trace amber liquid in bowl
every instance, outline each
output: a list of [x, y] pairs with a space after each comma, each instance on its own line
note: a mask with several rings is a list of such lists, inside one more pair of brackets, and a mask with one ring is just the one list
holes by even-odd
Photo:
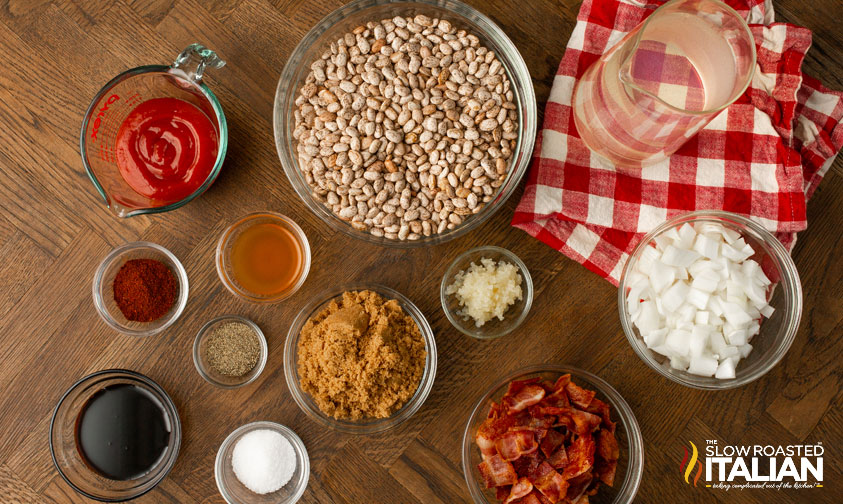
[[304, 262], [302, 246], [297, 238], [291, 231], [276, 223], [267, 222], [254, 225], [245, 229], [236, 237], [231, 250], [231, 261], [233, 277], [243, 288], [255, 294], [269, 296], [283, 292], [291, 288], [301, 276]]

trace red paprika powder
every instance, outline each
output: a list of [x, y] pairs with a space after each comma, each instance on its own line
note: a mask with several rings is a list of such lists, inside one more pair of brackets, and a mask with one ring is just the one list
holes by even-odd
[[113, 294], [115, 302], [126, 319], [139, 322], [149, 322], [159, 319], [167, 313], [175, 302], [178, 291], [178, 284], [175, 276], [168, 266], [159, 261], [151, 259], [134, 259], [128, 261], [118, 270], [113, 283]]

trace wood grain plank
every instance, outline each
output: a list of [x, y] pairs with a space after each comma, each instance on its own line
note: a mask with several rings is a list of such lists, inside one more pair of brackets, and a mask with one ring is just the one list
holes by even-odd
[[[395, 504], [413, 504], [421, 502], [412, 495], [383, 468], [364, 455], [360, 449], [354, 444], [349, 444], [337, 453], [321, 477], [326, 490], [337, 503], [348, 503], [379, 502], [386, 497]], [[364, 484], [359, 477], [359, 473], [368, 475]]]
[[115, 5], [118, 0], [55, 0], [55, 4], [71, 19], [82, 29], [88, 29], [97, 24], [103, 14]]
[[389, 470], [390, 475], [415, 496], [420, 502], [428, 504], [447, 504], [455, 502], [470, 502], [464, 481], [460, 476], [460, 469], [453, 465], [438, 452], [418, 440], [414, 440]]
[[154, 27], [166, 16], [176, 3], [176, 0], [126, 0], [125, 5], [129, 7], [142, 17], [146, 23]]
[[[0, 369], [0, 386], [6, 387], [14, 376], [26, 370], [53, 333], [65, 323], [66, 319], [75, 315], [83, 300], [90, 302], [90, 281], [97, 265], [109, 248], [95, 233], [83, 231], [45, 272], [39, 280], [14, 307], [0, 321], [0, 329], [5, 334], [13, 334], [15, 338], [4, 338], [0, 343], [0, 358], [6, 362], [16, 362], [17, 366], [5, 366]], [[94, 309], [89, 303], [87, 313], [92, 314]]]
[[3, 463], [0, 467], [0, 492], [3, 496], [3, 501], [10, 504], [33, 504], [42, 502], [42, 500], [35, 491], [30, 488], [12, 471]]
[[0, 265], [0, 283], [3, 287], [4, 294], [0, 301], [0, 319], [21, 299], [26, 292], [38, 279], [46, 268], [53, 262], [54, 258], [23, 232], [18, 231], [0, 245], [0, 257], [4, 258]]

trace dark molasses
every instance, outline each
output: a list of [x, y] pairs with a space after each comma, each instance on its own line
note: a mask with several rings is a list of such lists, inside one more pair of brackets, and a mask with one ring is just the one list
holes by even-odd
[[151, 393], [140, 387], [128, 384], [120, 384], [106, 387], [92, 396], [84, 406], [77, 420], [76, 433], [77, 443], [80, 453], [89, 466], [106, 478], [117, 480], [131, 480], [145, 475], [159, 463], [166, 453], [171, 433], [171, 425], [163, 405]]

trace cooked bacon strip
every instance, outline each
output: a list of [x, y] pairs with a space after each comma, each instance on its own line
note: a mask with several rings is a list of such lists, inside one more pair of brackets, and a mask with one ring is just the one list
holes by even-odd
[[560, 446], [558, 450], [551, 455], [551, 456], [547, 458], [547, 462], [556, 469], [562, 469], [568, 465], [569, 461], [566, 450], [564, 446]]
[[544, 504], [540, 499], [540, 494], [534, 490], [529, 494], [515, 503], [518, 504]]
[[487, 416], [488, 419], [495, 419], [499, 418], [503, 413], [503, 409], [499, 403], [492, 401], [489, 412]]
[[540, 384], [546, 391], [549, 395], [555, 391], [555, 383], [549, 380], [545, 380], [540, 382]]
[[540, 385], [534, 384], [527, 384], [521, 388], [518, 392], [513, 395], [507, 395], [502, 400], [502, 405], [506, 406], [510, 413], [521, 411], [532, 405], [537, 404], [545, 395], [545, 390]]
[[540, 403], [540, 405], [550, 406], [555, 407], [562, 408], [566, 408], [570, 407], [570, 403], [569, 398], [567, 394], [564, 389], [547, 393]]
[[526, 496], [531, 493], [533, 489], [533, 484], [525, 477], [521, 477], [516, 484], [511, 487], [511, 490], [509, 495], [506, 499], [503, 504], [509, 504], [522, 498]]
[[568, 484], [564, 477], [555, 470], [549, 463], [545, 461], [536, 468], [528, 477], [535, 487], [552, 503], [556, 503], [566, 495]]
[[511, 463], [503, 460], [500, 455], [496, 455], [489, 457], [479, 464], [478, 468], [482, 477], [488, 488], [506, 485], [513, 485], [517, 482], [518, 478]]
[[590, 413], [601, 415], [602, 421], [602, 425], [606, 427], [610, 432], [614, 433], [617, 425], [610, 418], [610, 406], [606, 403], [596, 398], [595, 397], [585, 410]]
[[538, 444], [532, 431], [509, 431], [495, 441], [495, 446], [502, 459], [506, 461], [516, 460], [523, 455], [531, 453], [537, 450]]
[[532, 379], [520, 380], [516, 380], [511, 382], [505, 395], [506, 396], [511, 396], [516, 394], [522, 390], [525, 386], [539, 383], [541, 378], [530, 378]]
[[613, 485], [617, 467], [617, 461], [613, 461], [595, 460], [595, 464], [594, 471], [602, 482], [610, 486]]
[[619, 457], [619, 449], [617, 441], [613, 433], [612, 433], [607, 430], [600, 430], [598, 434], [597, 443], [597, 453], [599, 456], [607, 461], [616, 461]]
[[567, 385], [571, 380], [571, 374], [564, 374], [557, 379], [554, 385], [554, 390], [559, 391], [564, 391]]
[[584, 409], [587, 408], [596, 395], [595, 391], [586, 390], [578, 386], [572, 382], [568, 382], [565, 389], [571, 401], [577, 406]]
[[516, 501], [512, 504], [545, 504], [545, 502], [541, 500], [541, 494], [534, 490], [519, 500]]
[[479, 432], [478, 433], [475, 438], [475, 442], [480, 450], [483, 460], [485, 460], [489, 457], [496, 455], [498, 453], [497, 451], [496, 444], [494, 440], [483, 433]]
[[501, 486], [495, 488], [496, 492], [496, 500], [502, 501], [506, 499], [509, 495], [511, 491], [512, 485], [505, 485]]
[[540, 444], [541, 450], [545, 457], [549, 457], [557, 451], [563, 444], [566, 438], [566, 436], [556, 430], [549, 430]]
[[595, 431], [601, 425], [601, 418], [596, 415], [573, 408], [559, 415], [559, 422], [566, 426], [570, 430], [580, 436], [585, 436]]
[[538, 450], [537, 450], [529, 454], [524, 455], [518, 459], [511, 462], [516, 472], [520, 476], [527, 476], [544, 461], [544, 458]]
[[563, 474], [566, 479], [571, 479], [591, 470], [594, 463], [594, 457], [596, 446], [594, 439], [591, 435], [578, 436], [567, 449], [567, 455], [570, 463], [565, 467]]
[[513, 416], [515, 420], [513, 425], [509, 430], [532, 430], [537, 432], [541, 430], [546, 430], [551, 428], [556, 422], [555, 417], [545, 414], [540, 410], [536, 410], [542, 406], [535, 405], [529, 407], [528, 410], [519, 413]]
[[591, 472], [589, 471], [568, 480], [569, 484], [566, 497], [570, 502], [580, 502], [580, 498], [585, 497], [585, 491], [591, 483], [593, 479]]

